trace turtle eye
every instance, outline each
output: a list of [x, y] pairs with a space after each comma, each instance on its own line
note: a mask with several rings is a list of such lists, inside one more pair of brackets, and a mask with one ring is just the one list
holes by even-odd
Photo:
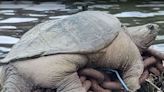
[[154, 30], [154, 28], [155, 30], [154, 25], [150, 25], [152, 24], [148, 25], [147, 24], [147, 28], [151, 30]]

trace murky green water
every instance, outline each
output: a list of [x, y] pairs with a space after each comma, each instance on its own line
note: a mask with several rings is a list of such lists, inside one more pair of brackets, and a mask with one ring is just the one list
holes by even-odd
[[[41, 3], [36, 5], [31, 2], [27, 1], [23, 1], [16, 5], [11, 2], [1, 2], [0, 7], [0, 58], [3, 58], [8, 52], [12, 46], [12, 45], [16, 43], [22, 35], [30, 29], [37, 24], [46, 20], [53, 19], [68, 17], [64, 15], [70, 15], [79, 12], [81, 8], [80, 6], [76, 7], [71, 4], [67, 5], [55, 2], [47, 2]], [[114, 15], [119, 18], [122, 23], [127, 26], [131, 26], [140, 25], [148, 23], [154, 23], [159, 24], [161, 29], [158, 37], [156, 43], [164, 43], [164, 1], [155, 1], [153, 2], [149, 2], [129, 3], [101, 3], [94, 3], [93, 5], [89, 5], [88, 8], [90, 10], [98, 10], [113, 14]], [[161, 45], [156, 45], [156, 48], [162, 51], [164, 51], [164, 44], [159, 44]]]

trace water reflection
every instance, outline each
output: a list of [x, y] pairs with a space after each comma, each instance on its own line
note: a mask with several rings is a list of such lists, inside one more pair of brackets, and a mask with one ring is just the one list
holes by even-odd
[[0, 36], [0, 44], [14, 44], [18, 42], [19, 40], [20, 39], [8, 36]]
[[13, 13], [15, 11], [13, 10], [2, 10], [1, 9], [0, 14], [7, 13]]
[[2, 20], [0, 20], [0, 23], [16, 23], [29, 22], [39, 20], [36, 18], [21, 18], [17, 17], [19, 18], [15, 17], [13, 18], [9, 18]]
[[111, 5], [107, 4], [109, 5], [105, 4], [97, 5], [99, 4], [95, 5], [92, 5], [87, 8], [90, 9], [97, 9], [95, 8], [100, 9], [108, 9], [114, 7], [119, 7], [119, 5]]
[[163, 53], [164, 53], [164, 44], [155, 44], [157, 45], [152, 45], [151, 48], [155, 49]]
[[160, 4], [164, 2], [155, 2], [157, 3], [149, 4], [137, 5], [135, 6], [138, 7], [164, 7], [164, 4]]
[[17, 29], [17, 27], [15, 26], [0, 26], [0, 29]]
[[3, 53], [8, 52], [12, 49], [4, 47], [0, 47], [0, 52], [5, 52]]
[[23, 8], [23, 9], [28, 10], [41, 11], [53, 10], [64, 11], [68, 11], [71, 9], [67, 9], [65, 4], [63, 4], [56, 2], [44, 2], [46, 3], [42, 3], [38, 5], [35, 5]]
[[156, 12], [147, 13], [136, 11], [133, 11], [129, 12], [122, 12], [114, 15], [117, 17], [137, 17], [141, 18], [152, 17], [162, 15], [164, 15], [164, 11], [160, 11]]
[[37, 17], [44, 17], [48, 15], [44, 14], [28, 14], [28, 16]]

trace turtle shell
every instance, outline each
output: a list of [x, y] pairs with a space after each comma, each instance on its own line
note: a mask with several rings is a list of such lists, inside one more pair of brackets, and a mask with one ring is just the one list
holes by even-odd
[[2, 61], [1, 59], [1, 63], [7, 63], [12, 61], [25, 59], [30, 58], [35, 58], [37, 57], [51, 55], [65, 53], [82, 53], [84, 54], [89, 53], [93, 53], [99, 51], [99, 50], [104, 48], [110, 44], [118, 34], [123, 29], [119, 20], [115, 17], [113, 15], [98, 11], [86, 11], [84, 12], [78, 13], [70, 16], [70, 17], [62, 19], [52, 20], [39, 24], [24, 34], [18, 43], [14, 45], [12, 49], [8, 54]]

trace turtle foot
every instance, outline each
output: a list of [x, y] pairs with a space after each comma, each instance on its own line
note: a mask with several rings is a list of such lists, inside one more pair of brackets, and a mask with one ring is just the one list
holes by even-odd
[[32, 87], [29, 81], [27, 81], [19, 75], [16, 68], [12, 65], [5, 65], [7, 66], [3, 66], [2, 75], [2, 88], [1, 92], [31, 92]]

